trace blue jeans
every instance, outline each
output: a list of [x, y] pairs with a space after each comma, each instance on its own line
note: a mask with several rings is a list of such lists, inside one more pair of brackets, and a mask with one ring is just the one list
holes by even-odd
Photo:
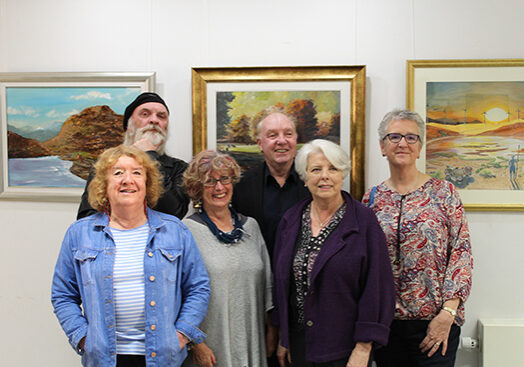
[[394, 320], [390, 329], [389, 341], [387, 346], [374, 351], [374, 359], [378, 367], [453, 367], [454, 365], [460, 337], [460, 327], [454, 324], [452, 325], [448, 339], [448, 345], [446, 355], [442, 357], [442, 344], [439, 349], [431, 358], [427, 356], [428, 351], [422, 354], [419, 345], [425, 337], [427, 328], [430, 320]]

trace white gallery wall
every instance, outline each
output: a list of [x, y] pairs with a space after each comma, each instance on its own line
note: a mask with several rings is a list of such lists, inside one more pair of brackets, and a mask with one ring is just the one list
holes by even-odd
[[[367, 81], [366, 117], [366, 188], [388, 177], [388, 166], [379, 151], [375, 130], [382, 116], [393, 107], [405, 107], [406, 59], [413, 59], [524, 58], [524, 1], [518, 0], [207, 0], [0, 0], [0, 72], [157, 71], [157, 89], [171, 108], [171, 125], [168, 152], [189, 161], [192, 155], [191, 94], [191, 66], [287, 66], [310, 65], [366, 65]], [[0, 365], [5, 366], [80, 366], [80, 360], [71, 349], [53, 314], [49, 299], [52, 272], [61, 241], [67, 227], [75, 219], [78, 203], [0, 201], [0, 320]], [[473, 290], [466, 307], [467, 319], [462, 335], [477, 337], [477, 320], [481, 318], [524, 318], [524, 238], [522, 230], [524, 212], [468, 212], [475, 262]], [[460, 351], [457, 366], [479, 366], [479, 352]]]

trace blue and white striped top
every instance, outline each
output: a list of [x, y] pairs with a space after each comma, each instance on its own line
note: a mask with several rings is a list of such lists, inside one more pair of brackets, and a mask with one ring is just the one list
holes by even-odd
[[149, 224], [147, 223], [139, 227], [128, 230], [122, 230], [111, 228], [116, 247], [116, 251], [113, 274], [114, 278], [114, 297], [116, 320], [117, 354], [128, 354], [145, 355], [145, 310], [144, 257], [149, 231]]

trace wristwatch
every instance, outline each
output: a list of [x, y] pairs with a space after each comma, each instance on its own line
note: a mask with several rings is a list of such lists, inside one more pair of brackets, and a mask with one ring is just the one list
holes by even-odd
[[454, 317], [457, 315], [457, 311], [456, 310], [446, 306], [442, 307], [442, 310], [444, 310], [448, 312]]

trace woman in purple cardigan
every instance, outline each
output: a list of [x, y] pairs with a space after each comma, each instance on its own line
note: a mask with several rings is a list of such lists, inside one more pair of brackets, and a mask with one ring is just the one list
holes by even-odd
[[280, 341], [277, 353], [281, 367], [291, 363], [295, 366], [364, 367], [370, 365], [370, 353], [373, 347], [386, 344], [393, 315], [395, 294], [392, 273], [383, 232], [373, 212], [341, 190], [343, 181], [349, 171], [349, 157], [338, 145], [328, 141], [318, 139], [304, 145], [297, 155], [294, 166], [312, 194], [312, 198], [299, 203], [287, 211], [280, 223], [275, 244], [274, 261], [276, 307], [272, 315], [272, 323], [280, 328]]

